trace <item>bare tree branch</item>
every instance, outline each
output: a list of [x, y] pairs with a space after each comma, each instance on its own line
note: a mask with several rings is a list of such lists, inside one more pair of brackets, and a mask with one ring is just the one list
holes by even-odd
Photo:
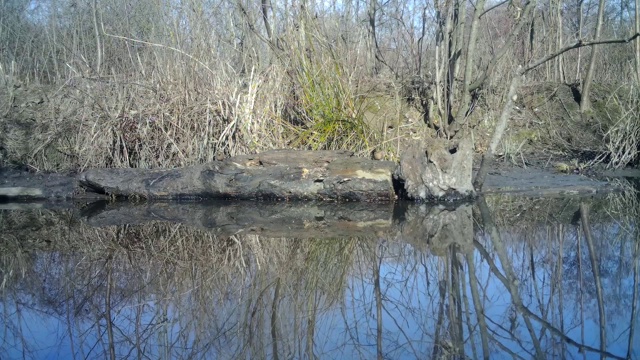
[[640, 37], [640, 33], [637, 33], [627, 38], [617, 39], [607, 39], [591, 41], [587, 41], [579, 40], [573, 43], [568, 45], [557, 51], [551, 54], [545, 56], [531, 63], [524, 69], [524, 73], [525, 73], [566, 52], [575, 49], [583, 47], [592, 46], [602, 44], [621, 44], [628, 43]]
[[534, 0], [530, 0], [525, 5], [521, 16], [517, 24], [502, 47], [493, 57], [480, 75], [469, 87], [468, 91], [471, 92], [482, 87], [485, 82], [489, 77], [493, 70], [497, 65], [498, 61], [503, 57], [514, 42], [517, 36], [519, 35], [524, 24], [528, 21], [531, 10], [535, 7], [536, 1]]
[[513, 0], [504, 0], [490, 7], [481, 13], [479, 17], [481, 18], [482, 17], [489, 12]]

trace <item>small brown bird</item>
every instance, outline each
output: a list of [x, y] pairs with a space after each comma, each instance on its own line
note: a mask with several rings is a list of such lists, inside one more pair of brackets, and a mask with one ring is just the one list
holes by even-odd
[[384, 151], [383, 151], [379, 149], [375, 149], [372, 153], [372, 158], [375, 160], [381, 160], [383, 159], [385, 154]]

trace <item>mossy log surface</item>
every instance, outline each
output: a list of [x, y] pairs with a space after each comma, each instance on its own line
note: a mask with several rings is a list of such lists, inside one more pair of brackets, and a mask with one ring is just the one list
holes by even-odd
[[393, 201], [396, 197], [393, 186], [393, 173], [396, 166], [394, 162], [378, 161], [356, 157], [350, 151], [308, 151], [276, 150], [254, 155], [243, 155], [196, 166], [176, 169], [155, 170], [133, 169], [95, 169], [86, 171], [79, 176], [79, 185], [90, 192], [116, 197], [155, 199], [190, 199], [213, 198], [252, 200], [324, 200], [347, 201]]

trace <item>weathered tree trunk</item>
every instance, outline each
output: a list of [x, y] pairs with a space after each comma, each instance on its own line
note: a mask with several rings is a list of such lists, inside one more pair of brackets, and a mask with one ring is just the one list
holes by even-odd
[[244, 155], [192, 167], [164, 170], [124, 169], [101, 169], [89, 170], [80, 175], [79, 180], [81, 186], [90, 191], [117, 197], [134, 197], [153, 199], [188, 199], [211, 198], [247, 199], [300, 200], [373, 201], [393, 201], [395, 197], [392, 175], [396, 166], [394, 162], [378, 161], [355, 157], [349, 151], [309, 151], [277, 150], [255, 155]]
[[475, 192], [472, 185], [473, 144], [466, 138], [458, 140], [430, 139], [425, 142], [418, 140], [409, 144], [402, 154], [396, 176], [404, 185], [407, 197], [411, 199], [424, 200], [449, 200], [475, 197]]

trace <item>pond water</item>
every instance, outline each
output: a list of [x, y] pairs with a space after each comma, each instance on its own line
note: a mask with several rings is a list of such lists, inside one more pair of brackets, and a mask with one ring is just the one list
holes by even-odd
[[557, 358], [580, 359], [640, 359], [640, 296], [640, 236], [637, 224], [640, 200], [635, 191], [597, 198], [536, 198], [496, 196], [456, 207], [432, 207], [423, 205], [215, 203], [199, 204], [140, 203], [50, 204], [4, 204], [0, 213], [0, 312], [0, 359], [55, 359], [105, 358], [124, 359], [508, 359]]

